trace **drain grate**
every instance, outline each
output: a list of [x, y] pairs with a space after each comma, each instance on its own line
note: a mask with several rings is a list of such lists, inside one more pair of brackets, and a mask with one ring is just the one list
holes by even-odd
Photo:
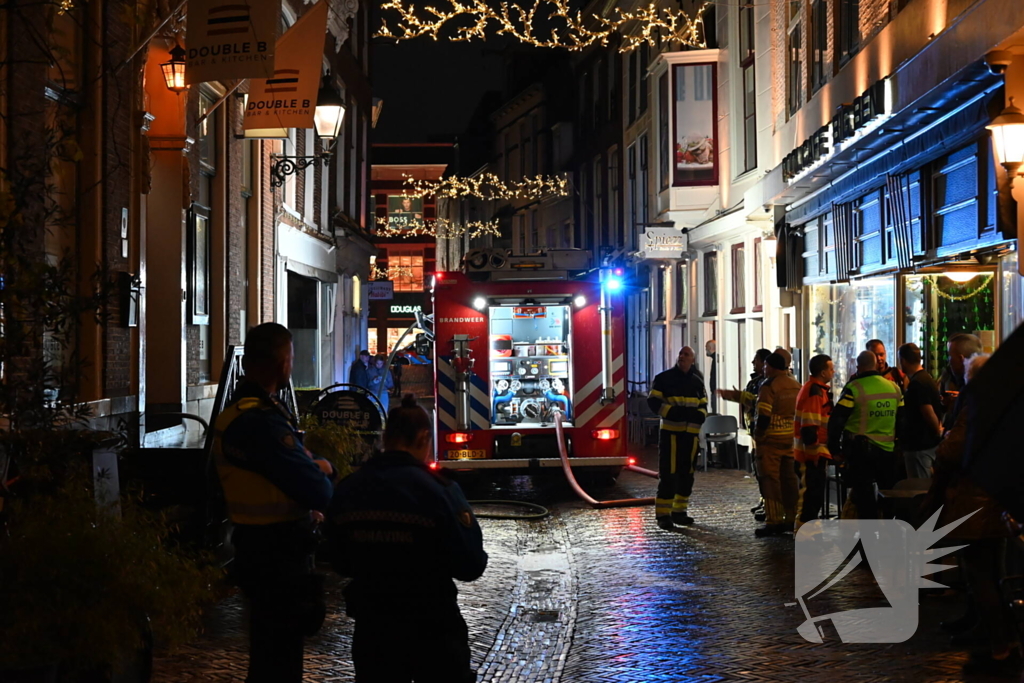
[[533, 616], [533, 622], [557, 622], [559, 619], [560, 611], [556, 610], [537, 610]]

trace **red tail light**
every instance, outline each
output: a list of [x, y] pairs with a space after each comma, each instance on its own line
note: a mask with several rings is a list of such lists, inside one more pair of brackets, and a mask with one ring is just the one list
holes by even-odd
[[627, 464], [630, 466], [635, 466], [637, 462], [635, 458], [630, 457], [629, 459], [628, 457]]
[[434, 470], [438, 469], [439, 465], [436, 461], [434, 462], [429, 463], [428, 467], [432, 470]]
[[592, 431], [592, 438], [599, 440], [611, 440], [619, 438], [619, 430], [615, 429], [599, 429]]
[[472, 440], [472, 433], [462, 433], [456, 432], [447, 434], [445, 438], [448, 443], [460, 444], [467, 443]]

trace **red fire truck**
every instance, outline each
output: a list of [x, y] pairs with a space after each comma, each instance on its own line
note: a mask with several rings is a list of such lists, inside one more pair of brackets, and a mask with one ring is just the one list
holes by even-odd
[[571, 465], [597, 467], [614, 476], [626, 464], [625, 343], [622, 271], [590, 268], [588, 251], [564, 249], [513, 255], [501, 248], [469, 251], [464, 260], [462, 272], [436, 272], [432, 288], [433, 304], [436, 416], [436, 467], [464, 470], [487, 469], [534, 469], [561, 466], [554, 421], [559, 415], [566, 435]]

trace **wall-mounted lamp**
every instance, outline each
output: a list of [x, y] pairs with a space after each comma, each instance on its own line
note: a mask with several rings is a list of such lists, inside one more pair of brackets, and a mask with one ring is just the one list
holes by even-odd
[[1010, 97], [1008, 106], [986, 128], [991, 131], [997, 157], [1011, 178], [1019, 174], [1020, 168], [1024, 161], [1024, 113], [1014, 105], [1014, 98]]
[[344, 119], [345, 107], [343, 100], [334, 88], [329, 85], [329, 74], [326, 74], [319, 92], [314, 115], [314, 124], [319, 136], [328, 143], [323, 151], [311, 156], [272, 155], [274, 160], [271, 166], [271, 187], [282, 187], [286, 181], [287, 177], [320, 161], [326, 165], [329, 161]]
[[170, 51], [170, 61], [160, 64], [165, 80], [166, 87], [173, 92], [180, 93], [187, 89], [185, 81], [185, 66], [186, 52], [181, 46], [176, 44], [174, 48]]

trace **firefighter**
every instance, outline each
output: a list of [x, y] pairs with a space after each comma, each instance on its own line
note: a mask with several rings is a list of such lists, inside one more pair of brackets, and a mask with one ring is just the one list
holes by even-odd
[[659, 444], [659, 479], [655, 513], [658, 526], [667, 530], [674, 528], [674, 524], [690, 525], [695, 522], [688, 514], [688, 504], [694, 481], [694, 471], [701, 427], [707, 416], [707, 398], [703, 381], [698, 378], [694, 367], [695, 355], [692, 348], [685, 346], [679, 352], [676, 366], [656, 376], [648, 400], [650, 409], [661, 417]]
[[330, 502], [337, 471], [328, 461], [315, 459], [304, 447], [293, 414], [273, 394], [289, 385], [294, 352], [291, 333], [281, 325], [267, 322], [248, 331], [243, 359], [244, 380], [235, 393], [234, 402], [220, 413], [214, 425], [213, 453], [231, 521], [234, 525], [232, 540], [235, 550], [232, 574], [250, 602], [250, 658], [247, 683], [301, 683], [303, 671], [303, 638], [318, 631], [324, 617], [322, 577], [313, 573], [314, 529]]
[[[757, 351], [752, 361], [753, 371], [745, 388], [741, 391], [737, 389], [729, 390], [718, 390], [718, 395], [725, 400], [739, 403], [744, 407], [741, 415], [745, 427], [752, 437], [757, 417], [756, 401], [759, 388], [766, 378], [764, 372], [765, 361], [771, 353], [769, 349], [762, 348]], [[763, 522], [766, 517], [764, 511], [765, 503], [759, 474], [756, 469], [756, 460], [751, 461], [755, 463], [754, 470], [755, 478], [758, 483], [760, 497], [759, 502], [751, 511], [756, 521]]]
[[828, 422], [833, 406], [833, 401], [830, 383], [834, 375], [834, 364], [829, 356], [822, 354], [812, 358], [809, 364], [811, 376], [798, 393], [794, 425], [794, 456], [799, 484], [799, 489], [795, 532], [801, 525], [817, 518], [823, 505], [826, 482], [826, 468], [831, 456], [828, 450]]
[[356, 683], [469, 683], [477, 679], [471, 667], [467, 627], [457, 605], [457, 590], [453, 580], [472, 581], [483, 575], [488, 558], [483, 548], [481, 529], [458, 485], [430, 470], [427, 464], [433, 456], [431, 423], [425, 411], [417, 405], [415, 397], [408, 393], [389, 415], [384, 435], [384, 450], [339, 484], [328, 514], [327, 531], [332, 564], [339, 573], [353, 578], [344, 591], [347, 614], [355, 620], [352, 650]]
[[758, 470], [762, 479], [762, 488], [766, 503], [766, 526], [754, 530], [757, 537], [763, 537], [779, 535], [793, 530], [799, 489], [793, 458], [793, 436], [796, 402], [801, 386], [789, 371], [791, 356], [787, 350], [778, 347], [765, 361], [766, 381], [760, 385], [757, 402], [758, 417], [755, 427], [755, 438], [757, 450]]
[[839, 454], [846, 461], [845, 472], [846, 483], [852, 490], [851, 496], [859, 517], [866, 519], [878, 518], [878, 508], [875, 485], [882, 489], [892, 488], [897, 479], [897, 459], [894, 453], [897, 427], [903, 403], [901, 389], [878, 373], [876, 355], [870, 351], [863, 351], [857, 358], [858, 375], [846, 385], [830, 417], [828, 428], [829, 449], [833, 456]]

